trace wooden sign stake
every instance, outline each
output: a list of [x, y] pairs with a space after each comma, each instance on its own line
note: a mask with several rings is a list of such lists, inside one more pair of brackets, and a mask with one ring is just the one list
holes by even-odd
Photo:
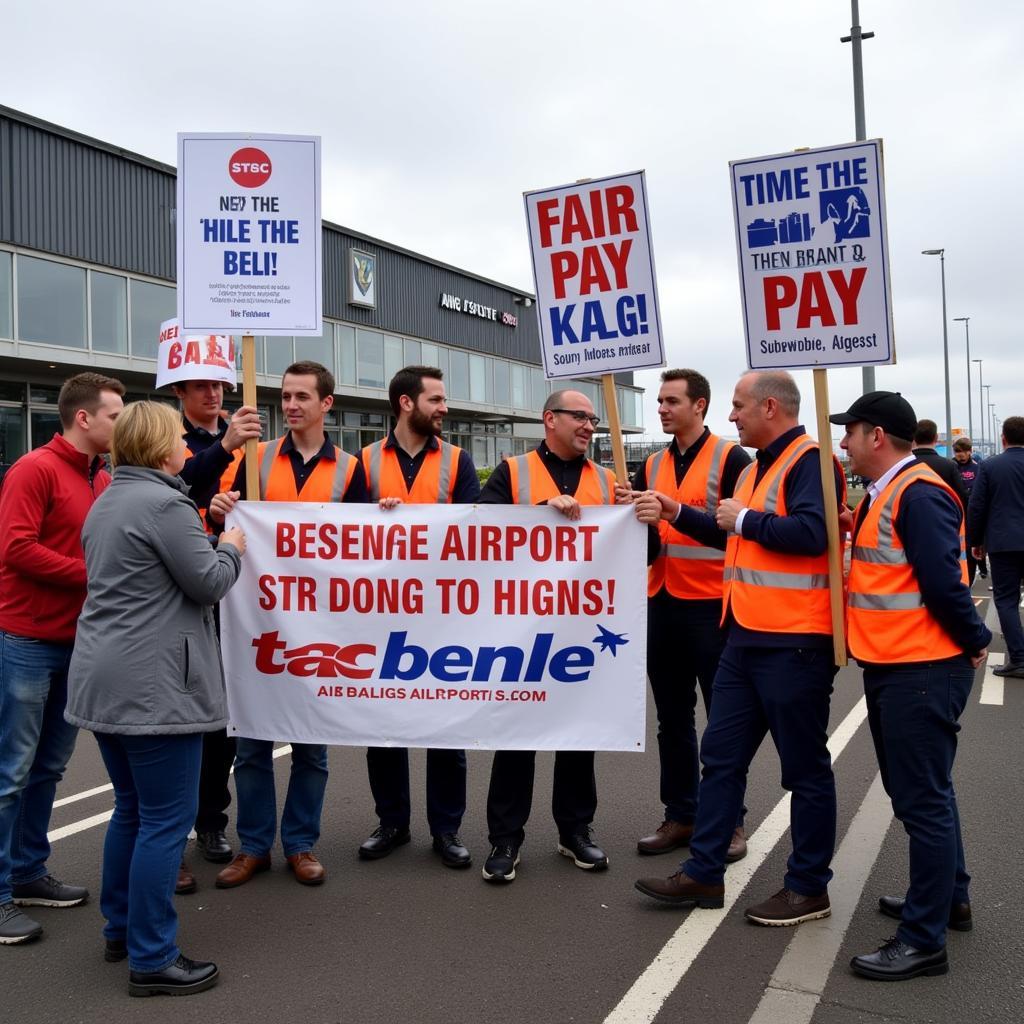
[[603, 374], [602, 379], [606, 412], [608, 420], [616, 478], [622, 486], [629, 487], [630, 483], [627, 471], [623, 439], [617, 401], [617, 393], [613, 374]]
[[[247, 406], [256, 407], [257, 399], [254, 336], [247, 334], [242, 337], [243, 403]], [[257, 500], [259, 496], [259, 468], [257, 462], [257, 439], [251, 438], [245, 442], [245, 468], [246, 494], [250, 500]]]

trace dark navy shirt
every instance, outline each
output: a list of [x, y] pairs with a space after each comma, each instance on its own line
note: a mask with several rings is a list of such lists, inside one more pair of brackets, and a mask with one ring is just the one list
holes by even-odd
[[[536, 450], [561, 494], [574, 495], [578, 487], [587, 458], [583, 455], [570, 460], [563, 460], [552, 452], [543, 440]], [[514, 498], [512, 492], [510, 471], [507, 461], [502, 461], [495, 469], [484, 485], [479, 498], [480, 504], [514, 504]]]
[[187, 447], [193, 455], [185, 464], [179, 476], [189, 485], [189, 496], [200, 509], [207, 508], [212, 498], [218, 491], [221, 477], [232, 461], [232, 453], [225, 450], [221, 442], [228, 428], [228, 418], [221, 413], [218, 432], [214, 433], [192, 423], [183, 415], [184, 435]]
[[[456, 478], [452, 495], [452, 504], [471, 504], [476, 502], [480, 495], [480, 486], [475, 467], [469, 454], [465, 449], [460, 449]], [[411, 490], [428, 451], [436, 451], [439, 446], [437, 436], [431, 436], [417, 455], [411, 456], [399, 445], [393, 429], [385, 442], [385, 447], [391, 449], [395, 452], [407, 489]]]

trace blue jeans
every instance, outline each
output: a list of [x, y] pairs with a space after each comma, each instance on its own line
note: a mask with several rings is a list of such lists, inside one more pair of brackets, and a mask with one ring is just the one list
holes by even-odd
[[1022, 582], [1024, 582], [1024, 551], [1018, 552], [989, 552], [993, 592], [993, 599], [1007, 648], [1006, 663], [1018, 665], [1024, 664], [1024, 626], [1022, 626], [1020, 608]]
[[[237, 828], [242, 852], [254, 856], [268, 855], [275, 841], [277, 817], [272, 741], [238, 737], [234, 776], [237, 796]], [[284, 809], [281, 820], [281, 841], [286, 856], [311, 851], [319, 838], [321, 817], [328, 776], [327, 749], [325, 745], [292, 743], [291, 770]]]
[[966, 656], [936, 662], [863, 668], [869, 724], [885, 789], [892, 801], [893, 810], [909, 837], [910, 883], [897, 936], [911, 946], [934, 952], [946, 945], [946, 927], [952, 903], [967, 901], [970, 878], [966, 871], [957, 804], [951, 774], [957, 746], [958, 720], [968, 700], [975, 673]]
[[105, 836], [100, 907], [105, 918], [104, 937], [126, 941], [131, 969], [144, 972], [158, 971], [174, 961], [180, 952], [176, 944], [177, 915], [174, 903], [174, 890], [183, 849], [196, 814], [203, 734], [147, 735], [136, 736], [96, 733], [97, 742], [115, 792], [115, 808]]
[[67, 691], [67, 673], [73, 646], [56, 644], [0, 632], [0, 904], [11, 901], [11, 886], [29, 883], [45, 875], [50, 849], [47, 834], [56, 789], [74, 749], [78, 730], [64, 721]]
[[791, 792], [791, 831], [793, 847], [784, 881], [785, 887], [804, 896], [817, 896], [825, 892], [833, 874], [829, 867], [834, 850], [837, 812], [835, 786], [826, 739], [833, 679], [836, 670], [830, 648], [798, 648], [748, 647], [726, 644], [714, 682], [714, 695], [701, 746], [703, 772], [689, 859], [682, 866], [688, 876], [705, 885], [723, 884], [726, 852], [743, 802], [748, 768], [766, 733], [770, 732], [781, 760], [781, 786]]

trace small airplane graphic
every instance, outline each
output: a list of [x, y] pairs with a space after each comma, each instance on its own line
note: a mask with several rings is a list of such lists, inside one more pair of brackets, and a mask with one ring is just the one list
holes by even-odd
[[617, 648], [629, 642], [626, 638], [627, 634], [617, 634], [610, 631], [598, 624], [599, 635], [592, 640], [592, 643], [599, 643], [601, 653], [609, 649], [614, 657], [617, 653]]

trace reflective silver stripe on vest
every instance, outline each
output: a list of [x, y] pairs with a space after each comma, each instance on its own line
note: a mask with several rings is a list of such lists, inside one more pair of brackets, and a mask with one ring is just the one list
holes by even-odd
[[588, 459], [587, 463], [597, 475], [604, 505], [612, 503], [612, 474], [592, 461]]
[[710, 516], [715, 516], [718, 505], [720, 478], [720, 468], [724, 453], [731, 443], [725, 439], [719, 438], [712, 454], [712, 461], [708, 476], [705, 499], [705, 510]]
[[776, 513], [778, 498], [782, 483], [789, 468], [805, 453], [815, 447], [815, 443], [805, 435], [796, 448], [782, 465], [777, 469], [775, 477], [767, 491], [765, 496], [763, 512]]
[[438, 489], [436, 503], [447, 503], [451, 474], [451, 446], [438, 438], [438, 449], [441, 460]]
[[725, 581], [739, 582], [755, 586], [793, 590], [804, 590], [827, 589], [829, 585], [829, 578], [827, 574], [811, 574], [761, 570], [737, 566], [726, 567], [724, 573]]
[[369, 446], [369, 478], [368, 482], [371, 500], [377, 503], [380, 499], [380, 489], [382, 454], [385, 442], [383, 439]]
[[528, 457], [527, 455], [519, 455], [510, 460], [516, 463], [518, 471], [518, 488], [517, 493], [513, 496], [515, 503], [527, 505], [531, 504], [531, 500], [530, 479]]
[[347, 477], [349, 468], [354, 457], [335, 446], [336, 467], [329, 500], [333, 502], [340, 502], [344, 496]]
[[662, 550], [667, 557], [688, 560], [724, 560], [724, 551], [716, 548], [673, 544], [667, 544]]
[[646, 483], [649, 490], [655, 488], [655, 483], [658, 477], [661, 464], [667, 453], [667, 449], [664, 449], [652, 455], [650, 459]]
[[885, 564], [892, 565], [907, 564], [907, 558], [903, 549], [891, 548], [873, 548], [857, 545], [852, 548], [852, 558], [861, 562], [875, 564]]
[[855, 592], [849, 594], [849, 606], [862, 609], [894, 611], [912, 610], [924, 607], [923, 599], [920, 593], [871, 594]]
[[259, 465], [259, 500], [265, 500], [273, 463], [284, 437], [267, 442]]

